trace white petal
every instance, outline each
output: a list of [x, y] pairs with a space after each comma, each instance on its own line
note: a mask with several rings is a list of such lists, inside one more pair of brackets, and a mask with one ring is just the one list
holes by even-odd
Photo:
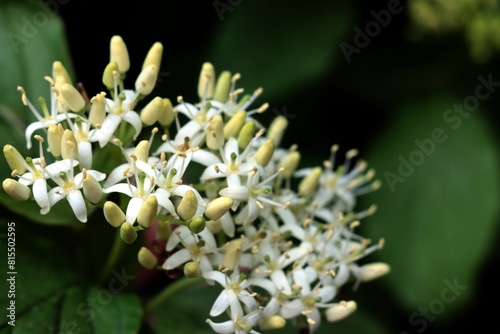
[[105, 188], [109, 187], [119, 182], [125, 178], [123, 174], [126, 168], [130, 168], [130, 166], [128, 163], [124, 163], [113, 169], [109, 175], [108, 176], [104, 184]]
[[91, 169], [93, 155], [92, 157], [92, 146], [90, 142], [86, 141], [80, 141], [78, 144], [78, 159], [80, 163], [80, 167], [83, 168], [87, 169]]
[[214, 331], [215, 332], [221, 334], [231, 334], [235, 333], [235, 328], [234, 323], [232, 320], [228, 320], [224, 322], [218, 323], [213, 322], [209, 319], [207, 319], [207, 323], [211, 326]]
[[271, 279], [277, 288], [283, 292], [283, 293], [288, 295], [291, 294], [291, 288], [287, 278], [283, 270], [273, 270], [270, 276]]
[[47, 189], [47, 184], [45, 179], [36, 179], [33, 184], [32, 188], [32, 192], [35, 200], [40, 207], [41, 209], [41, 214], [45, 214], [49, 212], [50, 208], [51, 207]]
[[289, 302], [285, 302], [282, 306], [280, 310], [280, 314], [286, 319], [294, 318], [295, 317], [299, 315], [300, 315], [303, 310], [304, 306], [301, 300], [299, 299], [294, 299]]
[[236, 314], [239, 318], [244, 316], [244, 314], [243, 309], [237, 296], [233, 289], [225, 289], [227, 297], [231, 311], [231, 318], [234, 318]]
[[209, 272], [203, 273], [203, 277], [207, 279], [212, 280], [217, 282], [224, 287], [226, 286], [226, 278], [225, 274], [219, 271], [214, 271], [210, 271]]
[[169, 270], [176, 268], [185, 263], [191, 260], [191, 255], [188, 249], [181, 249], [169, 256], [169, 258], [164, 262], [163, 267], [164, 269]]
[[101, 148], [105, 146], [109, 141], [118, 127], [122, 120], [122, 119], [119, 115], [113, 114], [108, 114], [103, 122], [101, 126], [101, 130], [99, 132], [99, 144]]
[[87, 211], [84, 199], [82, 193], [78, 190], [74, 190], [76, 191], [71, 191], [66, 197], [75, 215], [79, 221], [83, 222], [87, 222]]
[[136, 197], [132, 197], [127, 206], [126, 215], [126, 221], [133, 224], [136, 220], [140, 209], [144, 201], [144, 199]]
[[224, 188], [219, 191], [219, 195], [226, 197], [230, 197], [236, 200], [244, 201], [248, 199], [249, 195], [249, 191], [247, 187], [245, 186], [237, 186], [239, 187]]
[[32, 145], [31, 138], [32, 140], [33, 134], [36, 130], [38, 130], [44, 128], [44, 124], [40, 122], [37, 121], [32, 123], [26, 128], [25, 133], [27, 144], [27, 149], [31, 149]]
[[127, 122], [133, 126], [135, 130], [134, 141], [140, 133], [142, 129], [142, 122], [140, 116], [134, 111], [128, 111], [123, 118], [123, 120]]
[[116, 184], [109, 187], [103, 189], [104, 193], [108, 194], [111, 193], [115, 192], [122, 193], [130, 197], [134, 197], [135, 193], [138, 189], [134, 186], [126, 183], [119, 183], [121, 184]]
[[229, 301], [228, 296], [225, 289], [221, 291], [214, 303], [211, 309], [209, 314], [214, 317], [219, 315], [223, 313], [228, 307], [229, 305]]

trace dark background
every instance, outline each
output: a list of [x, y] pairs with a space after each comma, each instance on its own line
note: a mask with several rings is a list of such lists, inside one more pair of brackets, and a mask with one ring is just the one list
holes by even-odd
[[[298, 92], [285, 96], [263, 96], [271, 107], [263, 117], [272, 118], [272, 107], [281, 108], [285, 105], [289, 113], [297, 116], [290, 122], [285, 139], [288, 144], [295, 143], [312, 158], [317, 157], [318, 163], [327, 158], [330, 146], [335, 143], [340, 144], [342, 150], [357, 148], [363, 153], [373, 139], [389, 121], [393, 106], [390, 99], [369, 99], [358, 93], [355, 88], [358, 84], [361, 90], [368, 90], [367, 85], [373, 85], [374, 90], [387, 82], [383, 71], [391, 72], [395, 65], [418, 71], [419, 67], [435, 66], [434, 76], [428, 79], [428, 85], [435, 85], [452, 90], [458, 85], [457, 79], [461, 74], [478, 70], [475, 64], [471, 69], [466, 47], [460, 35], [416, 43], [409, 41], [405, 33], [408, 25], [408, 16], [406, 12], [393, 17], [391, 24], [380, 34], [358, 55], [353, 55], [353, 65], [342, 62], [312, 84], [307, 84]], [[164, 46], [162, 70], [169, 73], [157, 88], [157, 93], [175, 100], [176, 95], [183, 95], [187, 101], [196, 99], [197, 81], [202, 62], [208, 61], [208, 48], [218, 28], [222, 25], [211, 1], [175, 1], [105, 2], [72, 0], [57, 10], [66, 25], [68, 43], [76, 72], [77, 81], [82, 82], [89, 92], [104, 90], [99, 76], [109, 60], [109, 40], [112, 35], [121, 35], [128, 45], [131, 61], [130, 75], [139, 73], [144, 56], [155, 41], [161, 41]], [[493, 270], [500, 264], [497, 256], [486, 259], [480, 276], [477, 296], [452, 324], [431, 323], [424, 333], [459, 333], [476, 331], [479, 325], [496, 327], [495, 305], [498, 291]], [[377, 296], [360, 297], [360, 303], [370, 303], [396, 333], [408, 326], [408, 312], [398, 309], [380, 292]], [[356, 1], [360, 25], [370, 19], [370, 10], [385, 7], [388, 1]], [[366, 59], [390, 50], [405, 56], [395, 62], [393, 57], [380, 58], [376, 64], [378, 71], [374, 72], [371, 63]], [[493, 72], [497, 61], [493, 59], [487, 63], [479, 66], [484, 73]], [[491, 112], [486, 116], [497, 126], [500, 119], [497, 112]], [[245, 0], [233, 10], [245, 10], [245, 2], [250, 0]], [[288, 15], [287, 6], [283, 5], [283, 15]], [[308, 1], [303, 6], [314, 6], [314, 2]], [[255, 17], [255, 26], [260, 25], [259, 17]], [[400, 84], [403, 92], [406, 84], [403, 80]], [[492, 99], [487, 102], [494, 105], [498, 99]], [[276, 17], [275, 24], [280, 25], [280, 18]], [[254, 73], [242, 73], [243, 78]], [[241, 58], [240, 62], [253, 61]], [[413, 51], [414, 57], [408, 57]], [[259, 46], [247, 45], [252, 48]]]

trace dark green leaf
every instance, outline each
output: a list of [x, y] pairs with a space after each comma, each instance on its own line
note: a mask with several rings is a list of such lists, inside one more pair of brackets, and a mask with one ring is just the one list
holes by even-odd
[[381, 134], [380, 138], [374, 140], [367, 160], [374, 167], [383, 183], [383, 188], [361, 199], [369, 204], [375, 203], [379, 209], [363, 227], [371, 238], [386, 238], [385, 248], [376, 254], [377, 258], [392, 265], [392, 272], [383, 279], [409, 313], [418, 311], [420, 307], [429, 308], [436, 314], [451, 315], [473, 295], [478, 272], [494, 241], [492, 237], [499, 211], [499, 148], [481, 114], [481, 107], [465, 117], [453, 111], [454, 104], [464, 103], [464, 98], [441, 97], [416, 101], [408, 101], [400, 107], [394, 120]]

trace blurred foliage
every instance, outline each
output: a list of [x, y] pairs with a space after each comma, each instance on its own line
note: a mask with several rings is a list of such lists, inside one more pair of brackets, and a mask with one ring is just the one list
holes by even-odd
[[[175, 99], [179, 90], [194, 87], [185, 94], [193, 94], [201, 61], [212, 60], [217, 69], [242, 72], [242, 85], [251, 91], [262, 85], [272, 110], [261, 116], [269, 118], [288, 109], [290, 122], [286, 140], [304, 149], [303, 165], [324, 161], [331, 141], [363, 148], [362, 154], [384, 185], [381, 189], [359, 199], [360, 210], [374, 203], [380, 210], [360, 224], [364, 235], [374, 239], [385, 238], [386, 247], [371, 258], [389, 263], [393, 267], [389, 275], [349, 293], [359, 303], [359, 312], [339, 324], [324, 324], [320, 333], [399, 333], [403, 328], [410, 332], [458, 332], [478, 322], [494, 324], [492, 313], [482, 309], [486, 297], [482, 296], [484, 286], [491, 287], [490, 295], [498, 291], [490, 273], [499, 250], [494, 241], [499, 231], [499, 155], [497, 77], [494, 68], [498, 60], [500, 19], [496, 1], [413, 1], [399, 5], [403, 12], [397, 15], [362, 47], [355, 45], [370, 22], [377, 22], [372, 14], [388, 10], [388, 2], [301, 2], [229, 1], [217, 10], [213, 1], [199, 6], [199, 14], [192, 4], [169, 4], [173, 18], [145, 5], [134, 8], [128, 21], [121, 15], [107, 16], [103, 3], [86, 4], [70, 2], [48, 8], [35, 1], [0, 1], [0, 140], [25, 150], [23, 131], [26, 123], [35, 119], [22, 103], [16, 85], [22, 85], [30, 97], [48, 96], [48, 85], [42, 77], [50, 74], [52, 61], [60, 59], [75, 76], [98, 78], [97, 83], [89, 81], [87, 87], [99, 89], [101, 71], [109, 58], [107, 47], [111, 34], [124, 34], [134, 62], [138, 64], [153, 41], [160, 40], [167, 46], [164, 81], [158, 88]], [[74, 322], [85, 332], [162, 333], [173, 327], [207, 334], [206, 312], [192, 311], [194, 303], [201, 308], [209, 307], [215, 291], [192, 289], [145, 317], [140, 305], [167, 284], [165, 276], [144, 278], [135, 268], [134, 253], [124, 264], [137, 275], [137, 283], [124, 293], [115, 295], [110, 303], [89, 322], [76, 311], [107, 286], [95, 278], [105, 259], [98, 255], [110, 247], [113, 231], [107, 226], [95, 226], [103, 218], [94, 213], [94, 234], [81, 236], [73, 227], [48, 225], [71, 225], [63, 203], [54, 208], [54, 215], [40, 216], [36, 207], [15, 202], [0, 192], [3, 216], [0, 220], [0, 237], [7, 229], [7, 221], [16, 221], [18, 277], [16, 301], [18, 326], [11, 328], [2, 312], [0, 333], [50, 333], [66, 330], [62, 325]], [[466, 117], [456, 112], [448, 117], [462, 117], [462, 124], [454, 128], [443, 117], [446, 112], [476, 94], [479, 77], [492, 76], [489, 95]], [[440, 127], [448, 138], [427, 153], [416, 141], [432, 138], [433, 131]], [[443, 290], [455, 281], [468, 287], [452, 303], [442, 303]], [[399, 169], [415, 150], [424, 152], [423, 162], [410, 165], [404, 177]], [[198, 22], [205, 28], [187, 36], [186, 25]], [[348, 63], [342, 42], [357, 48]], [[10, 173], [4, 160], [0, 158], [0, 171], [3, 179]], [[6, 263], [6, 244], [2, 239], [0, 261]], [[422, 309], [431, 309], [432, 319], [424, 316]], [[0, 294], [5, 301], [6, 285], [1, 285]], [[91, 43], [93, 53], [83, 52]]]

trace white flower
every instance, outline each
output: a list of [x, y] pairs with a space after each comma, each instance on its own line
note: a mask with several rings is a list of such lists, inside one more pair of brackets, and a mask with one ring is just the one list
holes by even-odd
[[233, 320], [228, 320], [224, 322], [218, 323], [211, 321], [213, 320], [207, 319], [206, 321], [216, 333], [223, 334], [233, 334], [231, 333], [240, 334], [261, 334], [252, 328], [257, 325], [260, 317], [260, 310], [255, 310], [242, 317], [234, 316]]

